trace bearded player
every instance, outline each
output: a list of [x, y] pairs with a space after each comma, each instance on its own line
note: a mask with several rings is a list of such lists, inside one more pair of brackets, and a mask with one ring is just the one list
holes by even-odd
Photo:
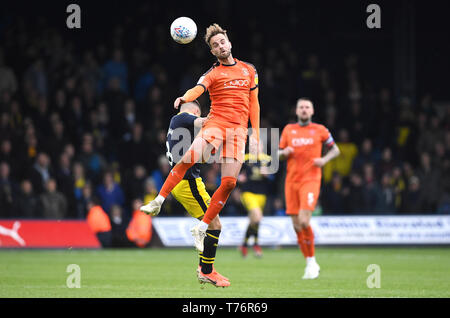
[[[280, 140], [279, 159], [283, 160], [287, 159], [287, 171], [285, 185], [286, 214], [291, 216], [300, 249], [306, 260], [306, 266], [303, 279], [314, 279], [319, 276], [320, 268], [315, 258], [314, 239], [314, 234], [310, 224], [312, 214], [315, 209], [320, 190], [322, 172], [321, 168], [328, 162], [339, 155], [340, 151], [326, 127], [311, 121], [314, 113], [314, 108], [311, 100], [304, 98], [299, 98], [296, 107], [297, 123], [289, 124], [283, 129]], [[328, 149], [327, 153], [322, 157], [322, 149], [324, 145]]]
[[[141, 211], [153, 215], [158, 214], [165, 199], [174, 188], [183, 178], [187, 170], [199, 161], [203, 161], [214, 151], [219, 151], [221, 167], [221, 181], [220, 185], [213, 195], [205, 214], [200, 222], [191, 229], [195, 245], [199, 252], [204, 252], [204, 238], [212, 220], [219, 214], [236, 185], [237, 178], [244, 160], [248, 124], [249, 118], [253, 129], [250, 139], [250, 148], [256, 154], [259, 142], [260, 108], [258, 98], [258, 76], [254, 66], [234, 58], [231, 53], [232, 46], [226, 31], [216, 24], [207, 27], [205, 41], [209, 47], [212, 54], [217, 58], [217, 62], [200, 78], [196, 86], [188, 90], [182, 97], [178, 97], [174, 102], [174, 106], [177, 110], [181, 104], [195, 100], [205, 92], [209, 91], [211, 102], [210, 112], [201, 130], [184, 156], [171, 170], [157, 197], [147, 205], [141, 207]], [[208, 273], [202, 270], [198, 274], [199, 279], [216, 285], [221, 282], [221, 278], [213, 272]]]

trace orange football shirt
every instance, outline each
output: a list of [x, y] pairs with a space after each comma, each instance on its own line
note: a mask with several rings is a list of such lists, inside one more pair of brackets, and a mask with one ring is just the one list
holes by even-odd
[[235, 63], [230, 65], [224, 64], [217, 62], [200, 78], [197, 84], [202, 86], [204, 89], [209, 91], [211, 101], [211, 105], [209, 119], [215, 119], [222, 120], [226, 122], [244, 127], [248, 127], [250, 100], [250, 91], [257, 88], [258, 84], [258, 75], [256, 69], [252, 64], [241, 61], [235, 58]]
[[290, 145], [295, 151], [287, 158], [287, 168], [286, 183], [294, 182], [313, 181], [321, 181], [322, 172], [321, 168], [314, 165], [313, 160], [322, 156], [322, 147], [325, 145], [330, 147], [334, 145], [334, 141], [330, 133], [326, 127], [322, 125], [314, 123], [311, 123], [306, 126], [302, 126], [297, 123], [286, 125], [282, 132], [279, 145], [279, 148], [283, 149]]

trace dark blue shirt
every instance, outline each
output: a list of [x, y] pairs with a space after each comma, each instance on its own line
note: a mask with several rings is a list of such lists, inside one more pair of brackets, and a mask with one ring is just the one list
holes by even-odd
[[[182, 112], [172, 117], [169, 127], [166, 144], [167, 150], [166, 155], [169, 160], [169, 162], [172, 167], [179, 162], [192, 143], [197, 132], [194, 126], [194, 122], [198, 117], [185, 112]], [[200, 163], [197, 163], [189, 169], [188, 169], [183, 179], [194, 179], [200, 177]]]

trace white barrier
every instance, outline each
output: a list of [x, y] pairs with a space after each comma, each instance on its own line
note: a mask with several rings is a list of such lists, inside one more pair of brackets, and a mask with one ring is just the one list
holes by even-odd
[[[450, 244], [450, 216], [421, 216], [321, 216], [313, 217], [311, 222], [315, 235], [315, 245], [380, 245], [399, 244], [403, 245], [414, 244]], [[164, 246], [192, 246], [193, 244], [190, 228], [196, 224], [197, 220], [190, 217], [155, 217], [152, 222]], [[297, 239], [293, 229], [290, 217], [264, 217], [260, 225], [259, 240], [260, 245], [297, 245]], [[220, 237], [220, 246], [236, 246], [242, 243], [248, 223], [248, 217], [221, 217], [222, 231]]]

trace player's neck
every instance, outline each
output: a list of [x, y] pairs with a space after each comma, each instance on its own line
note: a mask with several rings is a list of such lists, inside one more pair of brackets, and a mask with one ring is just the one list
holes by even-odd
[[229, 66], [234, 65], [236, 63], [231, 53], [227, 58], [223, 59], [218, 59], [220, 63], [221, 64]]
[[299, 125], [303, 127], [307, 126], [311, 123], [311, 119], [305, 120], [307, 121], [302, 121], [301, 118], [298, 122]]

